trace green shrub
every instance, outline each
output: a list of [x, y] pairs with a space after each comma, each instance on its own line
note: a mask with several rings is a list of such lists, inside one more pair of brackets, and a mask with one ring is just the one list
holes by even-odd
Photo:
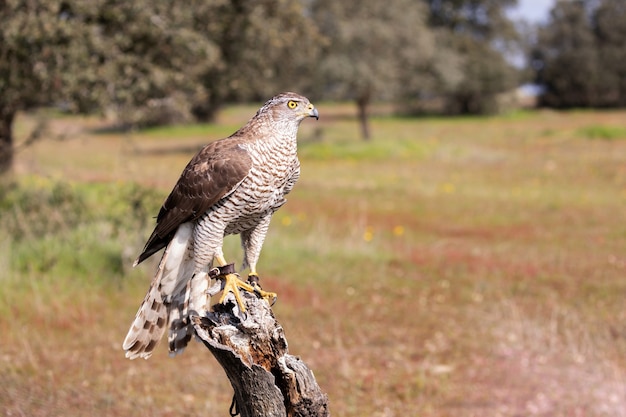
[[3, 245], [7, 247], [1, 263], [8, 269], [7, 275], [16, 278], [35, 275], [43, 279], [48, 276], [56, 280], [69, 278], [96, 281], [122, 277], [127, 273], [132, 262], [128, 254], [139, 251], [152, 226], [151, 217], [157, 212], [161, 197], [154, 191], [131, 183], [81, 184], [75, 185], [65, 182], [32, 178], [22, 182], [0, 186], [0, 234]]
[[0, 188], [0, 228], [15, 241], [58, 233], [62, 230], [72, 228], [81, 223], [89, 220], [89, 214], [86, 208], [84, 200], [81, 195], [73, 191], [68, 183], [51, 183], [45, 182], [35, 186], [30, 185], [24, 186], [14, 183]]

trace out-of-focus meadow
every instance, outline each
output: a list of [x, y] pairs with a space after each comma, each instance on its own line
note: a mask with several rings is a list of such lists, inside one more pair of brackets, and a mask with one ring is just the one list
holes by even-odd
[[[300, 129], [301, 178], [285, 206], [275, 215], [259, 265], [264, 287], [280, 295], [273, 309], [288, 338], [291, 353], [300, 356], [314, 372], [321, 387], [329, 396], [333, 416], [626, 416], [626, 112], [520, 112], [505, 116], [478, 118], [399, 118], [380, 113], [372, 119], [372, 141], [360, 141], [350, 106], [318, 103], [320, 122], [305, 120]], [[120, 345], [150, 282], [158, 258], [132, 270], [132, 262], [152, 229], [153, 217], [187, 161], [203, 143], [228, 135], [255, 113], [254, 105], [226, 108], [217, 124], [168, 127], [129, 133], [108, 132], [98, 119], [60, 116], [51, 121], [49, 138], [17, 152], [13, 178], [0, 187], [0, 409], [3, 416], [165, 416], [226, 415], [233, 392], [221, 368], [201, 344], [192, 344], [181, 357], [169, 358], [163, 343], [149, 361], [125, 359]], [[20, 115], [16, 128], [17, 143], [36, 125], [36, 114]], [[237, 238], [227, 239], [226, 257], [241, 262]]]

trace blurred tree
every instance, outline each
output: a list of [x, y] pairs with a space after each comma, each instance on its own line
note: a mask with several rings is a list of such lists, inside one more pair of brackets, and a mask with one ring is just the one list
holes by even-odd
[[569, 107], [601, 107], [626, 105], [626, 16], [626, 3], [622, 0], [559, 0], [551, 10], [549, 23], [539, 28], [537, 43], [531, 54], [531, 60], [536, 70], [536, 81], [545, 86], [545, 92], [541, 100], [542, 105], [564, 108]]
[[92, 35], [78, 44], [82, 51], [90, 57], [90, 66], [74, 74], [75, 85], [68, 85], [72, 100], [80, 111], [89, 111], [94, 108], [111, 110], [121, 123], [129, 126], [162, 124], [189, 120], [191, 116], [191, 102], [206, 93], [197, 81], [200, 74], [208, 68], [219, 64], [219, 52], [214, 42], [192, 29], [195, 18], [193, 4], [187, 4], [183, 7], [173, 0], [136, 0], [131, 2], [116, 0], [80, 0], [68, 5], [75, 20], [89, 26]]
[[289, 90], [309, 93], [315, 90], [313, 84], [317, 61], [323, 40], [315, 25], [308, 17], [302, 1], [282, 0], [261, 0], [257, 1], [235, 0], [209, 1], [196, 0], [193, 7], [194, 15], [193, 29], [215, 42], [219, 52], [218, 65], [207, 66], [200, 76], [200, 82], [207, 94], [202, 100], [195, 100], [193, 111], [198, 118], [210, 120], [225, 101], [263, 100], [279, 91]]
[[603, 0], [594, 13], [594, 25], [599, 53], [599, 60], [602, 64], [603, 74], [600, 78], [599, 93], [601, 97], [601, 106], [626, 106], [626, 3], [622, 0]]
[[425, 14], [424, 6], [412, 0], [388, 0], [383, 2], [376, 0], [351, 1], [313, 0], [311, 6], [312, 16], [321, 31], [329, 40], [322, 54], [322, 60], [319, 66], [318, 80], [327, 88], [327, 94], [334, 98], [354, 100], [357, 105], [360, 124], [363, 138], [367, 139], [371, 136], [368, 121], [368, 107], [374, 98], [386, 100], [398, 97], [403, 90], [405, 82], [415, 76], [414, 69], [428, 61], [433, 53], [434, 47], [430, 33], [424, 24]]
[[443, 97], [446, 110], [451, 113], [490, 113], [498, 111], [497, 98], [499, 94], [509, 91], [518, 84], [518, 73], [505, 58], [505, 54], [518, 39], [518, 34], [513, 23], [505, 14], [506, 9], [515, 5], [518, 0], [424, 0], [429, 10], [429, 25], [434, 31], [438, 48], [428, 69], [431, 78], [430, 82], [417, 89], [409, 92], [414, 96]]
[[68, 72], [76, 72], [81, 64], [72, 58], [73, 39], [86, 36], [84, 27], [72, 25], [65, 16], [61, 15], [60, 3], [55, 1], [43, 1], [33, 2], [13, 0], [0, 0], [0, 172], [6, 172], [11, 167], [13, 156], [13, 122], [18, 111], [48, 103], [60, 97], [63, 82], [67, 77]]
[[187, 100], [171, 101], [177, 97], [196, 93], [197, 85], [193, 80], [199, 63], [204, 67], [215, 61], [218, 56], [208, 39], [189, 30], [193, 12], [187, 8], [173, 8], [174, 1], [158, 0], [143, 0], [131, 2], [108, 0], [42, 0], [38, 1], [18, 0], [0, 0], [0, 172], [5, 171], [11, 166], [13, 155], [13, 122], [18, 111], [44, 105], [60, 104], [69, 111], [82, 112], [111, 109], [124, 124], [162, 122], [164, 108], [179, 109]]
[[598, 64], [598, 52], [595, 47], [595, 42], [590, 20], [587, 14], [585, 1], [558, 1], [550, 13], [550, 24], [539, 29], [536, 49], [533, 52], [532, 60], [539, 70], [537, 74], [537, 81], [546, 87], [542, 100], [542, 104], [550, 106], [582, 106], [586, 103], [595, 102], [594, 91], [599, 69]]

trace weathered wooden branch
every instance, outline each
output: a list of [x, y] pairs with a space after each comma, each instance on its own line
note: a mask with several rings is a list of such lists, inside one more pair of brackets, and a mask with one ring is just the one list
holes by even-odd
[[237, 410], [242, 417], [275, 416], [314, 417], [329, 416], [327, 395], [323, 393], [318, 385], [312, 372], [300, 358], [288, 354], [288, 344], [282, 327], [276, 320], [270, 307], [266, 301], [253, 294], [241, 291], [247, 311], [243, 314], [235, 315], [236, 308], [233, 304], [217, 305], [204, 316], [191, 316], [196, 333], [224, 369], [234, 390]]

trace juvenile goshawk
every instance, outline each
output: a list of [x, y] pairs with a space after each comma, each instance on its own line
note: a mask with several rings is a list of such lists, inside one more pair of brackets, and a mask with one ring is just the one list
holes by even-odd
[[[256, 265], [268, 228], [272, 214], [286, 202], [285, 197], [292, 189], [300, 174], [296, 137], [300, 122], [308, 117], [318, 118], [318, 111], [305, 97], [289, 92], [275, 96], [264, 104], [247, 124], [229, 137], [208, 144], [191, 159], [158, 214], [155, 228], [135, 263], [138, 264], [163, 248], [165, 249], [156, 274], [123, 343], [127, 358], [149, 358], [169, 325], [169, 350], [171, 356], [182, 352], [194, 332], [189, 320], [189, 315], [208, 311], [210, 299], [207, 293], [210, 284], [209, 271], [214, 261], [219, 266], [227, 265], [222, 248], [224, 235], [240, 234], [244, 254], [243, 267], [249, 266], [249, 282], [258, 280]], [[250, 290], [252, 287], [231, 273], [226, 278], [221, 303], [228, 292], [234, 293], [240, 309], [244, 310], [238, 288]]]

